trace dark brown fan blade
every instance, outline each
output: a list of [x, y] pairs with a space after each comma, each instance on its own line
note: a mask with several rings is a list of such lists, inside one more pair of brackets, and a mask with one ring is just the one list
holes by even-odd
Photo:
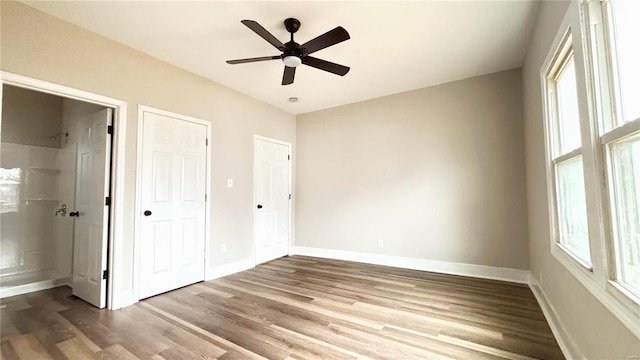
[[288, 85], [293, 83], [296, 69], [295, 67], [291, 67], [285, 66], [285, 68], [282, 81], [282, 85]]
[[283, 43], [265, 29], [258, 23], [252, 20], [242, 20], [241, 23], [245, 25], [257, 34], [270, 43], [275, 47], [279, 49], [284, 48]]
[[230, 60], [225, 61], [229, 64], [237, 64], [255, 62], [271, 60], [281, 59], [281, 56], [265, 56], [267, 57], [248, 58], [244, 59]]
[[342, 76], [346, 75], [349, 72], [350, 68], [346, 66], [341, 65], [320, 59], [310, 56], [306, 56], [302, 58], [302, 63], [309, 66], [336, 74]]
[[305, 43], [300, 46], [307, 49], [307, 53], [310, 54], [317, 51], [344, 41], [350, 39], [349, 33], [343, 28], [339, 26]]

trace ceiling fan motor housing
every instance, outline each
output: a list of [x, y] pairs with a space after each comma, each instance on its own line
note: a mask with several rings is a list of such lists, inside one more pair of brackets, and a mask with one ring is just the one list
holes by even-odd
[[302, 57], [306, 55], [307, 55], [307, 53], [306, 49], [301, 47], [297, 42], [291, 41], [284, 44], [283, 55], [283, 57], [290, 56], [295, 56]]

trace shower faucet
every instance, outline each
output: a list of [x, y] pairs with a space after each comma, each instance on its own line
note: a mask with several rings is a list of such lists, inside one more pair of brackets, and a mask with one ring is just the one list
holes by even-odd
[[56, 210], [55, 215], [56, 216], [58, 216], [58, 214], [61, 214], [61, 216], [65, 217], [67, 212], [67, 208], [66, 204], [63, 204]]

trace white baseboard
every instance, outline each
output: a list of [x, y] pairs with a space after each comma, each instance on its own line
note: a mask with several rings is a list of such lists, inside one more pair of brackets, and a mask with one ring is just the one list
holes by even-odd
[[447, 262], [423, 259], [366, 253], [320, 248], [294, 246], [292, 253], [294, 255], [301, 255], [339, 260], [343, 260], [417, 270], [490, 279], [506, 281], [527, 284], [529, 280], [529, 271], [516, 269], [470, 264]]
[[62, 278], [60, 279], [46, 280], [20, 285], [4, 288], [0, 288], [0, 298], [3, 298], [20, 295], [37, 291], [45, 290], [70, 284], [71, 280], [70, 278]]
[[[205, 270], [205, 281], [216, 279], [222, 277], [253, 268], [254, 264], [252, 257], [238, 261], [221, 265]], [[113, 304], [113, 310], [132, 305], [139, 301], [134, 295], [134, 291], [123, 291], [118, 303]]]
[[585, 359], [578, 347], [575, 344], [568, 333], [553, 306], [548, 300], [542, 288], [535, 278], [530, 275], [529, 282], [529, 286], [542, 310], [545, 317], [558, 343], [565, 358], [570, 359]]
[[233, 262], [226, 264], [220, 265], [210, 269], [207, 269], [205, 276], [206, 281], [215, 279], [229, 275], [246, 270], [250, 269], [254, 267], [254, 262], [252, 258], [248, 258], [242, 260]]

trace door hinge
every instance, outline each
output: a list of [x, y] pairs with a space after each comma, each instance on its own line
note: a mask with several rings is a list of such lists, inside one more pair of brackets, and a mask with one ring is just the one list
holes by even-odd
[[102, 279], [106, 279], [105, 280], [108, 278], [108, 270], [104, 270], [102, 274]]
[[107, 128], [107, 134], [113, 134], [113, 125], [108, 125]]
[[290, 160], [290, 155], [288, 155], [288, 160]]
[[205, 139], [205, 145], [208, 146], [208, 139], [209, 138]]
[[291, 200], [292, 198], [292, 194], [289, 194], [288, 199]]
[[105, 197], [105, 206], [110, 206], [111, 204], [111, 197]]

